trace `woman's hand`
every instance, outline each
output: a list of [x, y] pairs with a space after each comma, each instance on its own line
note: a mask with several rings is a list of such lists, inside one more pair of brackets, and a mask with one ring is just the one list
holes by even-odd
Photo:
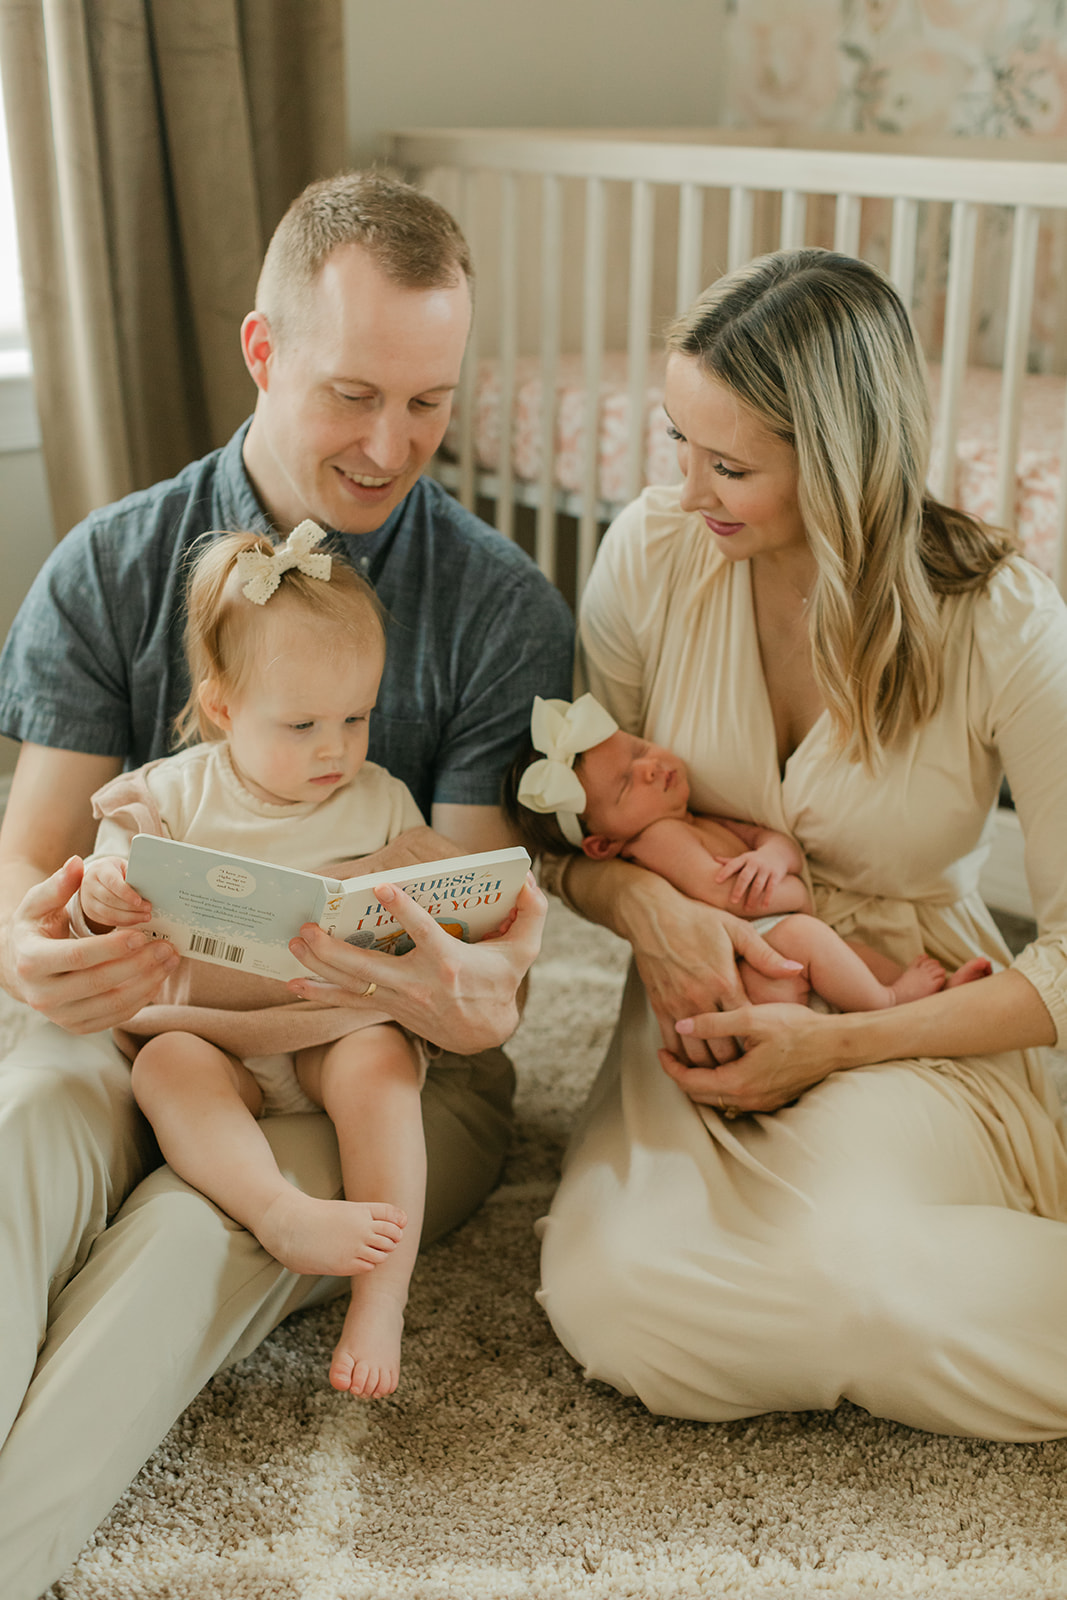
[[706, 1013], [681, 1020], [675, 1025], [681, 1040], [705, 1040], [711, 1048], [720, 1039], [737, 1040], [744, 1053], [714, 1068], [692, 1066], [667, 1049], [659, 1052], [661, 1065], [694, 1103], [723, 1110], [727, 1116], [750, 1112], [772, 1112], [796, 1099], [804, 1091], [846, 1063], [834, 1059], [832, 1044], [835, 1019], [794, 1004], [743, 1005], [738, 1010]]
[[504, 1043], [520, 1020], [516, 992], [539, 951], [547, 902], [530, 874], [518, 898], [514, 920], [502, 935], [470, 946], [444, 932], [428, 914], [394, 885], [384, 884], [374, 891], [413, 939], [416, 947], [400, 957], [354, 947], [331, 937], [314, 924], [306, 924], [288, 948], [321, 980], [297, 979], [289, 983], [290, 990], [302, 998], [321, 999], [348, 1006], [365, 995], [370, 984], [377, 986], [369, 1008], [387, 1014], [419, 1035], [457, 1054], [472, 1054]]
[[141, 929], [116, 929], [107, 934], [79, 939], [72, 938], [66, 906], [82, 880], [82, 861], [74, 856], [56, 872], [27, 891], [8, 927], [6, 969], [11, 973], [10, 993], [73, 1034], [88, 1034], [120, 1025], [148, 1003], [178, 964], [178, 954], [168, 942], [152, 940]]
[[732, 1013], [748, 1004], [736, 965], [741, 956], [768, 978], [795, 974], [801, 967], [776, 953], [746, 921], [679, 893], [662, 879], [648, 872], [629, 885], [629, 906], [621, 912], [619, 926], [632, 945], [638, 970], [660, 1025], [665, 1045], [701, 1066], [716, 1060], [727, 1060], [737, 1053], [726, 1028], [705, 1040], [700, 1034], [677, 1035], [676, 1019], [719, 1010]]

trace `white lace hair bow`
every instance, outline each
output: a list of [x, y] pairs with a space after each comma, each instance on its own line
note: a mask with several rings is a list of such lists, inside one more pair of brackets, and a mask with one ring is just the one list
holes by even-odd
[[268, 554], [259, 550], [244, 551], [236, 557], [237, 576], [242, 582], [242, 592], [253, 604], [264, 605], [277, 590], [286, 571], [296, 568], [311, 578], [329, 581], [332, 559], [327, 553], [314, 553], [314, 548], [325, 536], [325, 531], [308, 518], [294, 528], [284, 543]]
[[577, 847], [581, 845], [582, 833], [578, 818], [586, 809], [586, 792], [573, 769], [576, 756], [607, 740], [618, 729], [618, 724], [589, 692], [573, 702], [535, 697], [531, 720], [531, 738], [535, 749], [543, 754], [524, 771], [517, 793], [518, 801], [538, 814], [554, 813], [565, 838]]

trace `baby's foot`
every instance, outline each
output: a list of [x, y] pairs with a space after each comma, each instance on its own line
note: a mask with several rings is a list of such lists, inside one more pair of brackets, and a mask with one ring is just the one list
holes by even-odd
[[947, 978], [946, 987], [951, 988], [987, 977], [992, 974], [992, 963], [988, 958], [978, 957], [967, 962]]
[[923, 998], [938, 992], [945, 986], [946, 976], [943, 966], [931, 956], [923, 954], [910, 964], [889, 989], [894, 998], [893, 1004], [901, 1004]]
[[303, 1274], [348, 1276], [369, 1272], [390, 1254], [401, 1238], [407, 1215], [400, 1209], [388, 1204], [316, 1199], [288, 1186], [268, 1206], [254, 1232], [267, 1251], [291, 1271]]
[[329, 1373], [329, 1381], [334, 1388], [367, 1399], [381, 1398], [394, 1392], [399, 1380], [401, 1339], [403, 1327], [403, 1306], [393, 1295], [372, 1293], [369, 1284], [365, 1293], [356, 1290], [347, 1313], [341, 1335], [334, 1352]]

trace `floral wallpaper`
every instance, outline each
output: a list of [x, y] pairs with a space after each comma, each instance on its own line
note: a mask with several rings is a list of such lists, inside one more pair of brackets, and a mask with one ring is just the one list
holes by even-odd
[[[727, 0], [730, 67], [724, 121], [733, 127], [789, 125], [840, 134], [905, 135], [917, 140], [955, 136], [1013, 141], [1016, 154], [1032, 139], [1067, 139], [1067, 0]], [[1062, 372], [1067, 364], [1067, 331], [1062, 313], [1062, 284], [1067, 268], [1067, 225], [1062, 217], [1042, 223], [1029, 354], [1030, 370]], [[995, 366], [1002, 352], [1004, 289], [1010, 256], [1010, 214], [992, 207], [983, 218], [972, 326], [972, 360]], [[925, 206], [921, 215], [913, 311], [928, 350], [940, 348], [948, 222], [947, 207]], [[869, 202], [864, 217], [864, 252], [887, 266], [889, 213], [885, 202]]]
[[726, 120], [735, 125], [799, 123], [826, 130], [986, 137], [1067, 136], [1067, 0], [730, 0], [730, 100]]

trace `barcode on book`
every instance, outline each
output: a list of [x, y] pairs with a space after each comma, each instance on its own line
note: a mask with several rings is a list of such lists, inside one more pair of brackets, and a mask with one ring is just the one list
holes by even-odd
[[190, 950], [192, 954], [215, 957], [236, 963], [243, 962], [245, 952], [243, 947], [236, 945], [227, 945], [225, 940], [195, 933], [190, 936]]

